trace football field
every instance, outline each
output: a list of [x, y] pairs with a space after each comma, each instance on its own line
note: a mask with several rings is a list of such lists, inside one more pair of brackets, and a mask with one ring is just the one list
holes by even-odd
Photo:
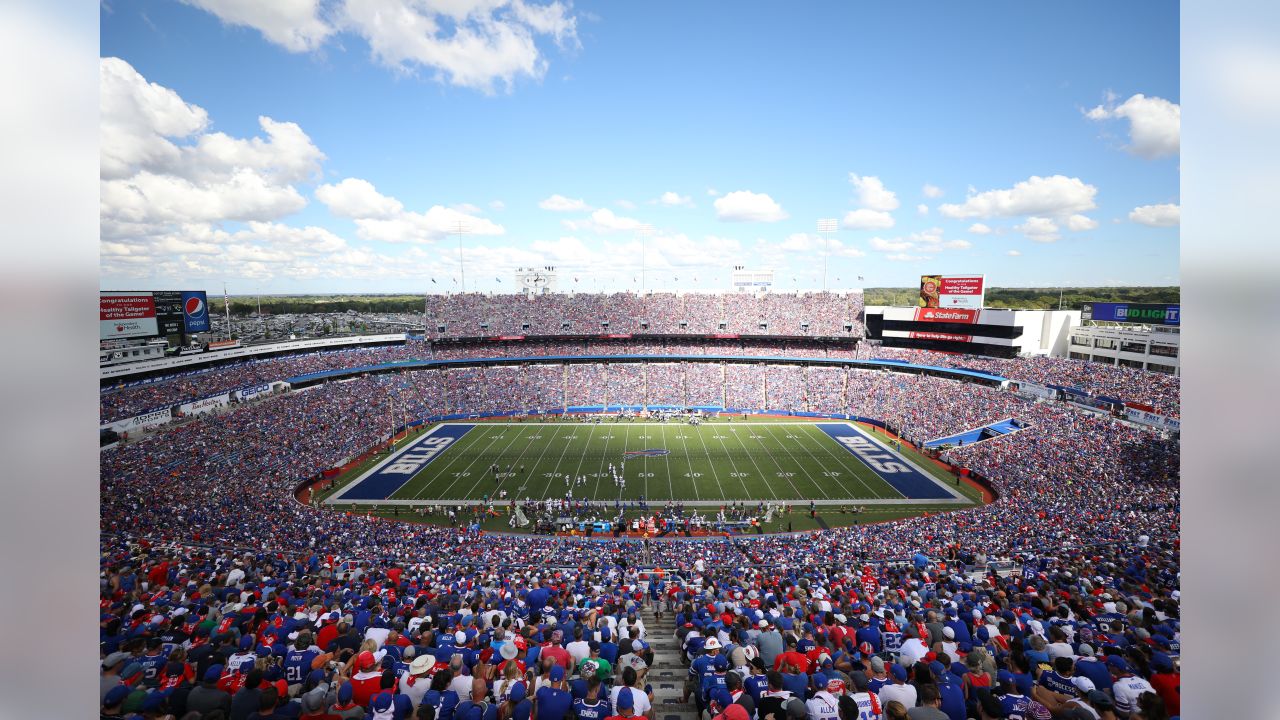
[[[696, 426], [683, 423], [618, 422], [606, 420], [599, 423], [444, 423], [408, 441], [370, 467], [363, 468], [325, 501], [334, 504], [386, 504], [475, 503], [506, 493], [506, 499], [563, 497], [571, 490], [574, 498], [601, 500], [683, 501], [700, 506], [736, 501], [890, 504], [966, 505], [971, 503], [938, 468], [925, 468], [848, 422], [711, 422]], [[614, 472], [626, 479], [623, 487], [614, 479]]]

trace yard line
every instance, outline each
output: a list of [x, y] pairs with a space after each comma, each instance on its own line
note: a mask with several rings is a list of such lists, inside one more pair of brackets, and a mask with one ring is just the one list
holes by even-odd
[[727, 499], [727, 496], [721, 483], [715, 467], [715, 463], [711, 456], [701, 433], [694, 433], [701, 443], [707, 456], [710, 468], [720, 490], [723, 499]]
[[[468, 472], [475, 463], [483, 454], [489, 450], [501, 435], [497, 433], [490, 432], [485, 436], [491, 438], [489, 443], [478, 454], [474, 455], [471, 461], [463, 468], [461, 472]], [[448, 492], [462, 477], [457, 475], [451, 483], [438, 495], [438, 499], [456, 499], [448, 497]], [[419, 499], [416, 494], [414, 499]], [[455, 498], [458, 499], [466, 499], [464, 498]]]
[[687, 436], [680, 435], [680, 437], [685, 448], [686, 456], [686, 462], [688, 469], [688, 473], [690, 481], [690, 485], [693, 489], [695, 496], [695, 500], [701, 500], [698, 488], [698, 484], [693, 477], [694, 468], [693, 468], [691, 456], [688, 449]]
[[581, 471], [582, 464], [585, 460], [586, 451], [590, 449], [591, 440], [594, 435], [594, 424], [588, 422], [589, 432], [587, 440], [586, 447], [580, 456], [579, 463], [573, 474], [573, 478], [575, 483]]
[[[871, 497], [884, 497], [863, 478], [863, 473], [869, 473], [870, 469], [865, 466], [860, 467], [854, 457], [847, 452], [833, 452], [828, 442], [830, 438], [818, 427], [809, 428], [808, 434], [814, 438], [819, 449], [829, 457], [834, 460], [849, 472], [860, 485], [866, 488]], [[804, 443], [800, 443], [800, 447], [804, 447], [812, 458], [814, 453]], [[850, 492], [850, 487], [841, 480], [840, 485]], [[889, 488], [892, 489], [882, 478], [882, 483]], [[901, 493], [896, 493], [901, 497], [907, 497]], [[851, 495], [848, 497], [860, 497]]]
[[[733, 474], [738, 475], [740, 482], [743, 486], [745, 499], [750, 499], [752, 494], [742, 477], [743, 473], [740, 473], [733, 459], [735, 453], [730, 452], [725, 441], [726, 436], [718, 434], [715, 436], [719, 438], [731, 465]], [[730, 427], [729, 434], [735, 437], [737, 436], [736, 428]], [[759, 470], [757, 465], [757, 472]]]
[[[796, 499], [806, 499], [804, 493], [801, 493], [796, 485], [786, 473], [801, 469], [798, 464], [790, 468], [783, 466], [774, 455], [764, 441], [763, 434], [760, 441], [761, 447], [770, 460], [775, 466], [791, 486]], [[754, 424], [750, 427], [761, 427], [770, 428], [774, 423], [761, 423]], [[819, 491], [823, 490], [819, 484]], [[773, 437], [772, 431], [769, 437]], [[767, 483], [767, 479], [762, 479]], [[793, 462], [796, 459], [792, 457]]]
[[[757, 470], [761, 481], [773, 496], [775, 500], [780, 499], [772, 489], [772, 484], [768, 482], [762, 469], [754, 459], [754, 453], [747, 447], [744, 439], [741, 433], [733, 432], [732, 436], [737, 439], [744, 452]], [[754, 499], [759, 500], [759, 498], [751, 498], [752, 494], [743, 479], [744, 488], [748, 499]], [[799, 494], [793, 483], [792, 484], [793, 489]]]
[[[596, 481], [592, 494], [592, 500], [599, 500], [600, 481], [607, 471], [607, 464], [609, 459], [608, 448], [610, 441], [613, 436], [613, 431], [610, 429], [604, 437], [605, 443], [602, 460], [598, 469]], [[610, 480], [612, 481], [612, 475], [609, 475]], [[616, 429], [616, 422], [614, 424]]]
[[[663, 447], [668, 453], [663, 456], [667, 467], [667, 475], [669, 490], [669, 499], [674, 499], [674, 492], [671, 467], [670, 462], [670, 449], [666, 434], [665, 426], [662, 430]], [[652, 501], [653, 497], [646, 497], [646, 501]]]
[[[511, 490], [511, 500], [517, 500], [519, 491], [524, 489], [529, 484], [529, 479], [533, 475], [522, 475], [521, 484]], [[513, 467], [521, 465], [528, 450], [532, 447], [535, 441], [530, 439], [513, 464], [512, 462]], [[510, 425], [514, 431], [518, 433], [528, 425], [510, 423], [505, 425]], [[536, 463], [531, 472], [536, 473]]]
[[[393, 500], [399, 491], [406, 491], [421, 481], [422, 485], [410, 499], [416, 499], [431, 486], [438, 477], [455, 463], [465, 457], [470, 447], [479, 443], [490, 435], [487, 430], [482, 430], [483, 425], [476, 425], [454, 444], [449, 445], [449, 451], [460, 450], [457, 454], [448, 451], [445, 456], [425, 467], [405, 484], [397, 493], [393, 493], [391, 497]], [[442, 423], [436, 429], [446, 427], [448, 423]], [[435, 474], [425, 475], [430, 469]], [[437, 430], [432, 430], [432, 435]]]
[[[865, 487], [871, 495], [877, 498], [893, 497], [893, 495], [883, 495], [874, 487], [863, 479], [863, 473], [874, 473], [870, 468], [862, 464], [843, 448], [839, 451], [834, 451], [831, 447], [834, 441], [819, 428], [813, 426], [810, 433], [818, 442], [818, 446], [824, 453], [833, 458], [852, 473], [859, 483]], [[882, 478], [878, 478], [883, 486], [887, 487], [899, 496], [905, 498], [906, 496], [895, 489]]]
[[[518, 434], [512, 433], [513, 437], [506, 447], [501, 450], [499, 454], [498, 460], [505, 459], [507, 453], [518, 438]], [[471, 497], [476, 488], [484, 478], [484, 473], [482, 472], [477, 480], [467, 492], [466, 497]], [[491, 496], [491, 499], [496, 500], [497, 489], [501, 489], [501, 485], [497, 485], [494, 492]], [[502, 472], [501, 463], [496, 463], [500, 466], [498, 472]], [[512, 462], [513, 470], [516, 465]], [[503, 431], [504, 436], [507, 431]]]
[[[794, 463], [796, 463], [797, 469], [800, 469], [801, 465], [795, 456], [791, 451], [785, 437], [780, 438], [776, 436], [768, 423], [764, 423], [766, 430], [772, 438], [776, 439], [783, 450]], [[823, 495], [829, 500], [830, 496], [826, 491], [822, 482], [816, 481], [813, 483]], [[776, 465], [778, 464], [772, 453], [766, 449], [766, 453]], [[820, 461], [818, 461], [819, 467], [824, 467]], [[818, 460], [811, 455], [811, 459]], [[800, 499], [806, 499], [802, 495]], [[793, 488], [795, 487], [793, 482]]]
[[[556, 462], [555, 470], [552, 472], [559, 473], [560, 471], [560, 464], [564, 462], [564, 457], [568, 449], [568, 443], [566, 443], [559, 458]], [[559, 435], [559, 431], [560, 423], [553, 426], [557, 428], [552, 440], [558, 439]], [[547, 497], [547, 493], [551, 487], [549, 481], [544, 489], [543, 499]], [[563, 497], [564, 493], [563, 492], [557, 497]], [[568, 432], [573, 433], [572, 429]]]

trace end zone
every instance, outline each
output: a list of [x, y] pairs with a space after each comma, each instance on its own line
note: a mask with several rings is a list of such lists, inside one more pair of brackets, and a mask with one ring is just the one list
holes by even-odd
[[413, 440], [325, 500], [328, 505], [343, 501], [376, 501], [388, 499], [449, 447], [476, 426], [469, 424], [444, 424]]
[[919, 500], [953, 500], [969, 502], [967, 498], [886, 445], [850, 423], [817, 423], [819, 428], [857, 458], [866, 467], [910, 501]]

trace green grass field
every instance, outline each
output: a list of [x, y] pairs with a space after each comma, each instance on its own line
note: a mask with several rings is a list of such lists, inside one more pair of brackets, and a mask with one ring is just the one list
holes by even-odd
[[[882, 510], [913, 504], [852, 454], [810, 422], [709, 422], [697, 427], [681, 423], [605, 422], [598, 423], [479, 423], [381, 503], [430, 503], [438, 500], [475, 502], [506, 489], [509, 498], [563, 497], [567, 489], [563, 475], [587, 476], [587, 484], [572, 486], [573, 496], [601, 500], [677, 500], [717, 505], [727, 501], [808, 502], [811, 498], [822, 504], [869, 503]], [[903, 453], [901, 457], [954, 488], [953, 480], [923, 457]], [[386, 456], [382, 454], [340, 479], [339, 486], [357, 481]], [[620, 490], [607, 469], [612, 462], [628, 480]], [[929, 505], [954, 507], [971, 503], [973, 495], [962, 491], [962, 499]], [[626, 451], [665, 450], [668, 454], [656, 456], [625, 456]], [[496, 462], [505, 475], [498, 480], [490, 468]], [[330, 501], [342, 505], [340, 497]]]

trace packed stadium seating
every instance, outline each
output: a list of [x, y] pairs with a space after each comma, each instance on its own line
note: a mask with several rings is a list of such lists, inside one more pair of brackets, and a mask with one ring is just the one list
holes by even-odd
[[[1179, 450], [1177, 440], [1059, 403], [1030, 402], [998, 388], [929, 375], [786, 363], [661, 361], [537, 363], [404, 370], [331, 382], [183, 422], [101, 452], [101, 624], [103, 717], [168, 709], [178, 717], [244, 717], [245, 690], [283, 696], [279, 717], [422, 717], [491, 720], [483, 708], [453, 704], [467, 699], [445, 667], [456, 651], [468, 673], [483, 678], [511, 643], [536, 674], [525, 692], [540, 699], [539, 720], [551, 713], [542, 686], [558, 684], [537, 666], [582, 627], [599, 642], [638, 612], [652, 627], [640, 637], [650, 649], [670, 648], [699, 671], [690, 697], [722, 720], [760, 718], [724, 707], [748, 696], [756, 709], [778, 697], [790, 717], [824, 720], [823, 702], [851, 718], [900, 696], [940, 697], [945, 717], [1095, 717], [1111, 706], [1135, 718], [1172, 717], [1178, 713]], [[885, 420], [915, 443], [1014, 416], [1028, 425], [1015, 435], [946, 451], [942, 458], [985, 475], [999, 495], [993, 504], [890, 522], [796, 534], [654, 541], [516, 536], [430, 526], [312, 508], [293, 499], [298, 484], [375, 446], [407, 417], [608, 404], [713, 405], [851, 414]], [[396, 346], [290, 356], [103, 390], [103, 421], [255, 383], [397, 360], [545, 355], [623, 354], [831, 357], [817, 344], [683, 339], [665, 341], [542, 340], [518, 344]], [[531, 303], [518, 312], [485, 296], [453, 296], [431, 308], [453, 334], [560, 333], [559, 322], [634, 325], [644, 319], [672, 334], [711, 332], [728, 315], [741, 335], [767, 315], [770, 335], [808, 313], [831, 327], [853, 309], [809, 297], [762, 301], [726, 296], [709, 305], [692, 295], [623, 295]], [[1041, 357], [999, 360], [877, 349], [876, 357], [942, 367], [961, 367], [1147, 402], [1177, 417], [1178, 378]], [[747, 693], [722, 701], [706, 638], [715, 636], [746, 680]], [[772, 627], [799, 641], [777, 666], [800, 705], [790, 704], [749, 661], [758, 656], [768, 671], [784, 646]], [[527, 702], [511, 702], [510, 685], [492, 699], [501, 720], [530, 714]], [[376, 698], [385, 668], [396, 697]], [[1011, 560], [1022, 572], [996, 574], [990, 563]]]

